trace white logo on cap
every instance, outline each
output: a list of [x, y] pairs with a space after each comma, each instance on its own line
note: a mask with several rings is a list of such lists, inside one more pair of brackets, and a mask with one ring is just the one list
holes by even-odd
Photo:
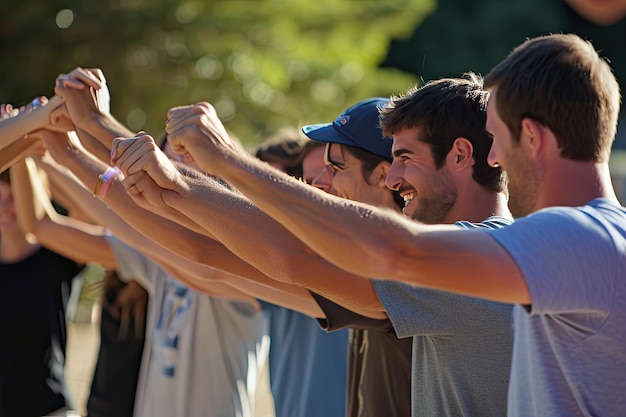
[[341, 115], [335, 120], [335, 124], [341, 126], [342, 126], [346, 125], [349, 121], [350, 120], [350, 116], [348, 115]]

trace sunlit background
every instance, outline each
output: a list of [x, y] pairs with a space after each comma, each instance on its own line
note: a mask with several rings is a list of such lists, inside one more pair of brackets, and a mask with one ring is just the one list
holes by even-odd
[[[16, 1], [0, 0], [0, 102], [22, 105], [38, 95], [52, 96], [55, 77], [78, 66], [102, 68], [112, 95], [111, 112], [133, 130], [144, 130], [160, 136], [168, 108], [204, 100], [212, 102], [229, 130], [250, 148], [283, 126], [330, 121], [346, 106], [369, 96], [387, 96], [402, 92], [414, 83], [443, 76], [458, 76], [469, 70], [483, 74], [527, 37], [556, 32], [574, 32], [590, 40], [611, 62], [623, 90], [626, 83], [626, 0], [391, 0], [379, 1], [357, 0], [188, 0], [113, 0], [109, 1], [41, 0]], [[626, 196], [626, 157], [619, 152], [626, 149], [626, 128], [620, 128], [611, 165], [620, 196]]]

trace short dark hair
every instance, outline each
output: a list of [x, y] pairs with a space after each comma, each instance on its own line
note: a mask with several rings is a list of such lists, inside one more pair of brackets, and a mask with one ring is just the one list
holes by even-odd
[[491, 70], [484, 80], [488, 89], [496, 91], [496, 111], [517, 141], [520, 135], [522, 118], [530, 117], [548, 127], [555, 135], [562, 157], [582, 161], [607, 161], [616, 132], [620, 102], [619, 86], [608, 63], [598, 55], [592, 44], [573, 34], [553, 34], [530, 39], [516, 48], [500, 63]]
[[437, 170], [443, 167], [447, 156], [457, 138], [462, 137], [472, 142], [474, 163], [472, 177], [475, 182], [493, 191], [502, 191], [505, 183], [504, 176], [500, 168], [491, 167], [487, 162], [492, 143], [492, 139], [485, 130], [486, 118], [486, 109], [489, 93], [483, 89], [483, 78], [469, 71], [460, 78], [444, 78], [430, 81], [421, 87], [414, 86], [403, 95], [392, 97], [390, 103], [381, 109], [380, 123], [384, 136], [392, 137], [398, 131], [405, 129], [421, 128], [421, 135], [415, 139], [429, 144]]

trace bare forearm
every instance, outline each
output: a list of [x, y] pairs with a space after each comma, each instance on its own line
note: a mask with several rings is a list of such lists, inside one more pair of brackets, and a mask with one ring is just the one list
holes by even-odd
[[175, 257], [168, 259], [160, 258], [152, 258], [153, 261], [172, 276], [197, 292], [234, 301], [243, 301], [258, 306], [258, 303], [254, 297], [233, 287], [228, 285], [220, 280], [212, 277], [216, 273], [206, 266], [204, 270], [190, 272], [189, 268], [182, 268], [173, 261]]
[[62, 104], [62, 100], [57, 97], [53, 97], [46, 105], [29, 112], [21, 113], [15, 117], [11, 117], [6, 119], [0, 120], [0, 150], [27, 134], [31, 132], [42, 128], [50, 123], [49, 116], [51, 110]]
[[7, 169], [25, 156], [26, 151], [38, 142], [38, 139], [29, 137], [23, 137], [18, 140], [11, 143], [0, 149], [0, 173]]
[[198, 183], [189, 194], [183, 197], [175, 193], [164, 194], [164, 201], [174, 207], [205, 227], [232, 252], [264, 273], [263, 277], [248, 277], [257, 281], [268, 276], [284, 285], [303, 287], [309, 289], [361, 314], [376, 318], [385, 317], [383, 308], [368, 280], [364, 280], [331, 264], [317, 255], [281, 225], [261, 211], [242, 196], [225, 190], [209, 181], [202, 184]]
[[313, 318], [324, 318], [323, 312], [307, 290], [295, 286], [285, 287], [281, 290], [277, 288], [263, 285], [256, 282], [237, 277], [232, 277], [225, 282], [232, 286], [259, 299], [296, 311]]
[[104, 229], [80, 221], [57, 214], [52, 207], [44, 190], [35, 165], [31, 163], [27, 165], [24, 161], [11, 169], [14, 176], [16, 209], [19, 214], [18, 219], [23, 230], [34, 235], [42, 245], [62, 255], [81, 263], [96, 262], [108, 268], [112, 268], [116, 265], [112, 255], [103, 237]]
[[[388, 215], [380, 210], [330, 195], [298, 181], [273, 169], [251, 157], [239, 155], [225, 158], [219, 167], [221, 177], [241, 192], [254, 204], [282, 225], [316, 252], [333, 263], [357, 275], [367, 277], [378, 276], [382, 273], [377, 269], [387, 264], [378, 262], [380, 256], [379, 249], [392, 239], [393, 231], [389, 232]], [[199, 155], [194, 154], [195, 159], [201, 155], [202, 151], [198, 150]], [[363, 260], [373, 260], [368, 263]], [[362, 221], [365, 216], [368, 220]]]
[[40, 243], [44, 246], [55, 252], [74, 260], [79, 263], [94, 262], [108, 269], [117, 269], [117, 262], [104, 237], [104, 230], [96, 226], [86, 227], [79, 229], [75, 228], [71, 223], [66, 224], [68, 219], [60, 215], [56, 220], [48, 218], [43, 220], [38, 226], [34, 233]]
[[292, 309], [306, 315], [316, 318], [323, 317], [323, 313], [308, 291], [304, 289], [274, 281], [268, 278], [254, 281], [243, 278], [239, 276], [220, 272], [211, 267], [198, 265], [184, 267], [175, 257], [174, 258], [154, 260], [164, 269], [179, 280], [197, 291], [216, 296], [239, 299], [251, 298], [259, 299]]
[[77, 128], [91, 135], [99, 140], [107, 149], [111, 148], [112, 141], [117, 137], [131, 137], [135, 135], [135, 133], [121, 123], [110, 114], [94, 114], [84, 122], [81, 122]]
[[38, 223], [46, 214], [41, 204], [35, 194], [34, 185], [31, 179], [31, 174], [28, 166], [27, 161], [23, 160], [11, 167], [10, 171], [12, 178], [12, 198], [14, 202], [16, 214], [18, 213], [17, 219], [20, 227], [25, 233], [34, 233], [37, 227]]

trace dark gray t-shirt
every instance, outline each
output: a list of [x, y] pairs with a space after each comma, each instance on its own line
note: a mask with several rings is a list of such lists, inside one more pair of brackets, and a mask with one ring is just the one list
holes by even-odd
[[[427, 289], [419, 288], [395, 282], [374, 280], [373, 285], [399, 337], [413, 337], [412, 374], [412, 416], [505, 416], [507, 411], [507, 394], [512, 353], [512, 328], [511, 319], [512, 305], [499, 303]], [[459, 221], [458, 226], [468, 228], [498, 228], [511, 223], [507, 219], [493, 217], [478, 225]]]

